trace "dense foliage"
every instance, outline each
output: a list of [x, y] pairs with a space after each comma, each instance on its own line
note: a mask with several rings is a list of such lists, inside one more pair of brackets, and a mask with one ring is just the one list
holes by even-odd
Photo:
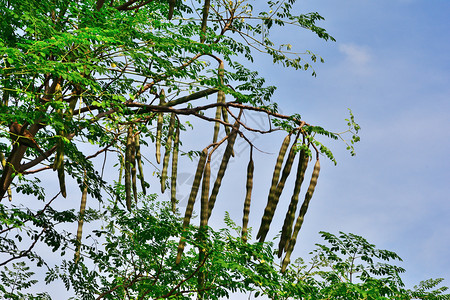
[[[280, 267], [276, 262], [275, 250], [272, 243], [247, 243], [239, 236], [241, 228], [233, 223], [227, 214], [225, 220], [229, 228], [216, 231], [208, 228], [208, 237], [199, 243], [200, 228], [192, 225], [184, 229], [181, 216], [172, 212], [168, 202], [155, 202], [153, 195], [140, 200], [141, 207], [134, 206], [131, 212], [113, 202], [100, 213], [91, 212], [92, 216], [103, 221], [103, 228], [94, 232], [95, 241], [90, 246], [84, 245], [83, 254], [79, 260], [66, 260], [61, 266], [48, 270], [46, 282], [60, 279], [81, 299], [190, 299], [199, 293], [203, 293], [204, 299], [218, 299], [231, 296], [237, 292], [255, 296], [265, 295], [270, 299], [302, 299], [306, 300], [337, 299], [450, 299], [450, 294], [444, 294], [446, 287], [437, 288], [442, 279], [424, 281], [413, 290], [406, 289], [401, 279], [402, 268], [388, 262], [402, 259], [395, 253], [387, 250], [380, 250], [360, 236], [342, 233], [338, 235], [320, 232], [326, 243], [317, 245], [307, 264], [300, 258], [284, 272], [280, 274]], [[45, 292], [35, 296], [22, 292], [37, 282], [24, 263], [13, 264], [14, 270], [5, 269], [1, 274], [0, 295], [7, 299], [51, 299]], [[178, 241], [181, 237], [185, 238], [187, 250], [181, 264], [176, 264]], [[204, 284], [199, 285], [198, 278], [199, 273], [204, 274]]]
[[[129, 211], [138, 198], [138, 180], [144, 193], [150, 187], [145, 179], [151, 171], [159, 177], [162, 194], [169, 186], [173, 212], [178, 204], [177, 183], [179, 156], [184, 154], [191, 159], [199, 159], [184, 216], [183, 228], [189, 226], [197, 195], [201, 194], [200, 225], [206, 227], [216, 202], [230, 159], [234, 154], [236, 140], [242, 139], [249, 147], [250, 159], [248, 168], [242, 234], [246, 234], [251, 200], [254, 166], [252, 155], [255, 146], [248, 137], [248, 133], [267, 134], [280, 130], [286, 131], [275, 166], [267, 203], [257, 236], [261, 243], [265, 240], [288, 176], [295, 171], [294, 161], [298, 158], [295, 186], [280, 242], [280, 256], [286, 251], [285, 269], [316, 185], [320, 168], [319, 153], [335, 161], [331, 151], [315, 138], [320, 135], [335, 139], [343, 136], [303, 121], [298, 114], [286, 115], [278, 113], [278, 105], [271, 100], [276, 87], [265, 85], [265, 80], [237, 60], [253, 62], [252, 51], [262, 51], [286, 67], [308, 70], [312, 62], [323, 61], [310, 51], [298, 53], [290, 45], [271, 40], [269, 32], [277, 27], [288, 25], [311, 31], [321, 39], [335, 40], [316, 23], [324, 19], [317, 13], [292, 14], [294, 0], [259, 3], [254, 8], [251, 1], [180, 1], [96, 0], [71, 1], [1, 0], [0, 5], [0, 126], [0, 157], [2, 164], [0, 183], [0, 197], [11, 200], [11, 205], [2, 204], [2, 253], [9, 255], [2, 264], [24, 257], [40, 259], [32, 250], [37, 242], [42, 240], [54, 249], [65, 249], [62, 233], [54, 227], [59, 223], [79, 221], [77, 243], [81, 244], [84, 217], [88, 195], [101, 201], [105, 194], [114, 197], [123, 182], [125, 191], [124, 201]], [[53, 210], [47, 194], [51, 176], [59, 181], [59, 195], [69, 198], [66, 182], [79, 185], [81, 197], [80, 213], [77, 217], [73, 212], [59, 213]], [[211, 137], [199, 142], [206, 144], [194, 149], [184, 149], [182, 145], [188, 136], [186, 130], [195, 119], [211, 125]], [[303, 204], [298, 203], [300, 190], [308, 163], [313, 158], [316, 162]], [[351, 140], [348, 147], [352, 152], [359, 128], [351, 114], [348, 124]], [[13, 195], [26, 195], [46, 201], [44, 208], [34, 203], [22, 207], [24, 198]], [[267, 116], [267, 124], [247, 124], [248, 116], [255, 113]], [[107, 182], [103, 176], [107, 164], [117, 172], [117, 182]], [[211, 158], [213, 154], [223, 156], [216, 175], [211, 174]], [[35, 226], [12, 238], [9, 233], [27, 222]], [[100, 169], [92, 161], [101, 154], [105, 154], [105, 159]], [[153, 145], [155, 159], [149, 158], [147, 145]], [[183, 242], [179, 243], [177, 262], [182, 259]], [[29, 246], [20, 242], [27, 235]], [[144, 168], [144, 161], [149, 161], [151, 165]]]

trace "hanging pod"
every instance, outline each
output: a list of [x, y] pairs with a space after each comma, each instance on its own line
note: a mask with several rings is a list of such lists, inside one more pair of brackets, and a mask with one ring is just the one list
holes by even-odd
[[274, 201], [278, 202], [280, 196], [284, 188], [285, 184], [286, 181], [291, 172], [293, 162], [297, 153], [296, 140], [297, 142], [300, 132], [298, 132], [294, 141], [294, 142], [291, 146], [285, 165], [283, 169], [281, 178], [277, 185], [274, 196]]
[[79, 217], [78, 222], [77, 233], [76, 242], [77, 240], [75, 256], [75, 261], [78, 262], [80, 255], [81, 244], [83, 225], [84, 221], [84, 217], [87, 199], [87, 194], [88, 190], [86, 180], [86, 173], [85, 176], [83, 184], [82, 195], [81, 199]]
[[[119, 166], [120, 164], [119, 170], [118, 185], [121, 185], [121, 182], [125, 165], [125, 159], [121, 152], [119, 152]], [[115, 206], [120, 200], [120, 193], [118, 192], [116, 196]]]
[[[222, 116], [223, 121], [228, 124], [229, 124], [228, 112], [225, 106], [221, 106]], [[225, 133], [226, 135], [230, 135], [231, 130], [230, 130], [229, 126], [224, 126], [225, 128]], [[225, 98], [225, 94], [224, 94], [222, 99], [222, 103], [224, 104], [226, 103]], [[235, 156], [234, 149], [232, 149], [231, 156], [233, 157]], [[237, 126], [238, 122], [237, 124], [235, 122], [234, 126]]]
[[133, 135], [133, 131], [131, 126], [129, 126], [128, 129], [127, 137], [126, 142], [125, 157], [125, 161], [124, 165], [125, 169], [125, 187], [126, 205], [128, 210], [131, 211], [131, 191], [132, 187], [130, 186], [132, 185], [131, 180], [131, 161], [132, 151]]
[[135, 136], [134, 140], [135, 142], [135, 146], [136, 162], [138, 166], [139, 176], [140, 181], [143, 194], [146, 195], [146, 182], [145, 182], [143, 169], [141, 156], [140, 147], [140, 135], [138, 132]]
[[284, 158], [286, 152], [290, 142], [291, 134], [288, 134], [285, 138], [282, 143], [276, 163], [273, 174], [271, 186], [269, 193], [268, 199], [264, 214], [262, 218], [260, 227], [256, 238], [261, 240], [259, 242], [264, 242], [266, 236], [270, 226], [271, 220], [271, 211], [275, 210], [273, 207], [274, 203], [273, 200], [275, 196], [277, 187], [278, 185], [279, 177]]
[[[6, 160], [4, 154], [0, 152], [0, 157], [3, 170], [5, 170], [6, 164]], [[8, 200], [11, 202], [12, 200], [12, 195], [11, 186], [8, 186], [7, 191]]]
[[297, 208], [298, 200], [300, 191], [304, 178], [305, 172], [307, 168], [309, 157], [304, 149], [300, 150], [300, 155], [297, 170], [296, 178], [294, 186], [294, 190], [284, 222], [281, 233], [278, 252], [278, 257], [281, 257], [283, 251], [286, 251], [287, 243], [292, 233], [292, 228]]
[[309, 186], [303, 203], [301, 207], [299, 215], [297, 219], [292, 236], [289, 240], [288, 245], [286, 252], [285, 258], [283, 259], [281, 271], [283, 274], [286, 270], [287, 266], [290, 262], [290, 257], [296, 242], [297, 237], [303, 223], [305, 214], [306, 214], [309, 204], [314, 192], [317, 182], [320, 170], [320, 162], [318, 158], [314, 167], [313, 172]]
[[[224, 122], [229, 123], [228, 113], [226, 107], [224, 106], [220, 107], [222, 108], [222, 118]], [[227, 126], [225, 126], [225, 131], [226, 135], [229, 135], [230, 131], [230, 128]], [[225, 96], [224, 94], [223, 103], [227, 103], [225, 101]], [[234, 156], [234, 152], [232, 155]]]
[[[163, 118], [163, 114], [162, 112], [158, 112], [157, 117], [157, 122], [156, 143], [155, 141], [156, 149], [156, 153], [155, 151], [156, 159], [157, 163], [159, 164], [161, 160], [161, 140], [162, 134]], [[165, 92], [163, 88], [159, 96], [160, 100], [160, 105], [164, 104], [165, 102]]]
[[66, 189], [65, 179], [64, 164], [62, 164], [60, 168], [59, 167], [57, 171], [60, 188], [61, 193], [64, 198], [66, 198], [67, 194]]
[[227, 145], [223, 155], [222, 159], [217, 175], [208, 203], [208, 218], [210, 217], [215, 204], [216, 199], [221, 185], [221, 183], [225, 173], [231, 154], [232, 156], [234, 144], [237, 136], [237, 132], [240, 124], [236, 121], [234, 125], [233, 130], [229, 135]]
[[211, 158], [209, 154], [204, 170], [204, 172], [202, 184], [201, 205], [200, 218], [200, 227], [206, 227], [208, 223], [208, 201], [209, 197], [210, 181], [210, 168]]
[[[185, 212], [185, 215], [183, 221], [183, 228], [187, 228], [190, 222], [196, 198], [202, 177], [203, 172], [205, 165], [207, 154], [207, 149], [205, 148], [202, 152], [199, 161], [194, 178], [194, 182], [193, 182], [190, 194]], [[181, 238], [178, 247], [178, 251], [176, 261], [177, 265], [181, 260], [181, 256], [184, 250], [185, 243], [184, 238]]]
[[67, 195], [66, 190], [65, 178], [64, 167], [64, 143], [61, 137], [57, 142], [57, 150], [54, 163], [53, 166], [53, 170], [57, 170], [58, 177], [60, 188], [61, 194], [65, 199]]
[[243, 221], [242, 230], [241, 234], [243, 242], [245, 243], [247, 242], [248, 226], [250, 208], [251, 200], [251, 196], [253, 184], [254, 162], [253, 164], [252, 154], [252, 150], [253, 148], [251, 146], [250, 153], [250, 159], [247, 168], [246, 192], [246, 195], [244, 203], [243, 216]]
[[265, 211], [265, 215], [267, 212], [266, 221], [267, 219], [266, 230], [262, 235], [260, 240], [264, 241], [270, 227], [271, 222], [273, 219], [274, 214], [278, 204], [280, 196], [284, 188], [287, 179], [291, 171], [292, 166], [294, 160], [297, 153], [296, 148], [296, 142], [300, 133], [298, 132], [293, 144], [291, 146], [285, 165], [283, 169], [281, 178], [278, 183], [274, 193], [270, 193], [271, 197], [270, 201], [271, 205], [269, 206], [269, 210]]
[[137, 177], [136, 160], [135, 135], [136, 134], [132, 133], [132, 138], [130, 146], [131, 150], [130, 151], [130, 169], [131, 173], [132, 189], [135, 202], [136, 204], [138, 199], [137, 194]]
[[[5, 169], [6, 164], [6, 160], [4, 154], [0, 152], [0, 158], [3, 170]], [[12, 187], [8, 186], [7, 191], [8, 200], [11, 202], [12, 200], [12, 193], [11, 188]]]
[[[224, 91], [219, 89], [217, 103], [225, 104], [220, 106], [221, 114], [222, 114], [222, 118], [225, 123], [229, 124], [228, 112], [226, 106], [225, 107], [226, 101], [226, 96]], [[223, 87], [224, 85], [224, 65], [223, 61], [221, 61], [219, 67], [219, 77], [220, 83]], [[225, 125], [225, 131], [226, 135], [229, 135], [231, 131], [229, 127]], [[231, 155], [234, 157], [234, 150]]]
[[[220, 123], [215, 121], [213, 139], [213, 143], [216, 143], [217, 141], [220, 127]], [[220, 120], [221, 118], [222, 110], [222, 106], [218, 105], [216, 108], [216, 112], [215, 117], [216, 120]], [[223, 102], [222, 98], [226, 97], [225, 96], [224, 92], [221, 90], [219, 90], [217, 94], [217, 102], [218, 104]]]
[[180, 130], [178, 125], [176, 128], [174, 143], [173, 146], [172, 166], [171, 187], [171, 197], [172, 211], [175, 212], [176, 210], [177, 199], [176, 198], [176, 192], [177, 172], [178, 159], [179, 145], [179, 140]]
[[[222, 106], [220, 106], [220, 104], [225, 102], [225, 93], [220, 88], [217, 93], [217, 102], [218, 106], [216, 108], [215, 120], [220, 120], [222, 113]], [[224, 64], [223, 61], [220, 61], [218, 70], [218, 74], [219, 84], [223, 85], [224, 68]], [[213, 139], [213, 143], [216, 143], [218, 138], [219, 128], [220, 130], [220, 123], [215, 121]]]
[[163, 113], [158, 113], [157, 120], [157, 124], [156, 141], [155, 146], [156, 144], [156, 153], [155, 151], [156, 159], [157, 163], [159, 164], [161, 160], [161, 139], [162, 131], [163, 117]]
[[164, 158], [163, 162], [163, 166], [161, 174], [161, 192], [164, 193], [166, 185], [165, 185], [167, 177], [168, 167], [170, 158], [170, 154], [172, 145], [173, 134], [175, 125], [175, 113], [172, 113], [171, 116], [169, 125], [168, 136], [166, 141]]

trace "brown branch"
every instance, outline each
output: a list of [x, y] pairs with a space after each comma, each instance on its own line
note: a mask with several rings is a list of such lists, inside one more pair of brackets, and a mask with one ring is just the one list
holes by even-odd
[[218, 88], [210, 88], [183, 97], [173, 100], [163, 104], [163, 106], [168, 106], [168, 107], [172, 106], [177, 105], [201, 98], [208, 96], [217, 92], [218, 92]]
[[241, 138], [242, 138], [251, 146], [249, 147], [253, 147], [260, 152], [266, 154], [272, 154], [274, 153], [270, 153], [262, 150], [255, 146], [241, 131], [238, 131], [239, 134]]
[[20, 172], [25, 175], [31, 174], [33, 174], [46, 170], [51, 169], [53, 168], [52, 164], [51, 166], [47, 166], [32, 170], [28, 171], [26, 171]]
[[[190, 95], [181, 97], [163, 104], [160, 106], [152, 106], [155, 107], [168, 107], [177, 105], [182, 104], [187, 102], [205, 97], [218, 92], [218, 89], [214, 88], [210, 88], [192, 94]], [[74, 111], [73, 115], [78, 115], [83, 113], [90, 112], [100, 109], [101, 107], [93, 105], [91, 106], [87, 106]], [[147, 88], [154, 84], [154, 82], [148, 84], [138, 92], [135, 96], [136, 97], [143, 93]], [[115, 111], [115, 108], [111, 110], [101, 113], [95, 117], [100, 118], [111, 113]], [[132, 107], [136, 106], [134, 102], [127, 102], [126, 105]], [[152, 107], [151, 105], [143, 104], [139, 104], [145, 106]]]
[[[241, 121], [227, 108], [228, 113], [242, 126], [246, 129], [250, 131], [257, 132], [263, 134], [265, 134], [280, 130], [279, 128], [271, 129], [264, 131], [256, 129], [251, 128], [246, 125]], [[270, 123], [270, 120], [269, 121]]]
[[[203, 119], [210, 121], [219, 122], [227, 126], [232, 126], [232, 125], [216, 119], [214, 118], [209, 118], [198, 114], [199, 111], [210, 109], [219, 106], [229, 107], [234, 107], [246, 110], [250, 110], [264, 113], [268, 115], [276, 117], [282, 119], [291, 119], [291, 116], [281, 114], [273, 112], [264, 108], [257, 107], [241, 104], [236, 102], [218, 103], [213, 103], [202, 106], [191, 108], [187, 108], [177, 109], [169, 107], [161, 106], [150, 105], [139, 103], [132, 102], [134, 103], [127, 103], [126, 106], [131, 107], [139, 107], [139, 110], [130, 112], [133, 114], [145, 113], [150, 112], [173, 112], [177, 114], [188, 115], [194, 115]], [[300, 120], [292, 120], [298, 124], [309, 125]]]
[[19, 173], [23, 173], [26, 170], [34, 166], [35, 166], [46, 159], [53, 153], [57, 150], [57, 145], [54, 145], [53, 147], [46, 151], [38, 157], [35, 159], [27, 163], [19, 165], [18, 171]]
[[139, 0], [131, 0], [119, 6], [114, 7], [118, 10], [127, 10], [127, 8], [137, 2]]
[[[271, 111], [267, 109], [258, 107], [250, 106], [235, 102], [230, 102], [226, 105], [229, 106], [238, 108], [242, 108], [247, 110], [251, 110], [255, 111], [262, 112], [266, 113], [268, 115], [283, 119], [291, 119], [291, 117], [290, 116], [277, 113]], [[297, 122], [296, 123], [300, 124], [301, 121], [299, 120], [293, 120]], [[304, 124], [309, 126], [309, 124], [306, 123]]]
[[[51, 166], [46, 166], [41, 168], [29, 171], [23, 171], [20, 173], [24, 174], [24, 175], [37, 173], [45, 170], [52, 169], [53, 167], [53, 165], [49, 165]], [[86, 159], [89, 159], [94, 158], [105, 151], [106, 151], [113, 145], [111, 144], [109, 145], [95, 153], [89, 156], [86, 156]], [[31, 165], [30, 167], [32, 167]]]
[[227, 135], [219, 141], [209, 146], [214, 145], [213, 149], [209, 152], [208, 156], [208, 160], [211, 160], [212, 155], [215, 150], [217, 150], [219, 146], [225, 142], [225, 141], [229, 139], [230, 136], [236, 132], [240, 132], [239, 131], [237, 128], [233, 127], [233, 131], [229, 132], [231, 133]]
[[144, 2], [135, 6], [131, 7], [129, 7], [126, 9], [124, 10], [133, 10], [138, 9], [153, 1], [154, 0], [148, 0]]

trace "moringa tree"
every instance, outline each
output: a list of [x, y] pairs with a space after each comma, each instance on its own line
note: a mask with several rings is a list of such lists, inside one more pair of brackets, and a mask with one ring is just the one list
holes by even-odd
[[[154, 150], [162, 194], [170, 188], [172, 210], [176, 209], [177, 168], [180, 152], [199, 160], [184, 216], [183, 228], [188, 227], [198, 193], [200, 200], [200, 228], [206, 228], [238, 138], [249, 144], [250, 157], [246, 182], [247, 193], [243, 203], [242, 239], [246, 239], [254, 170], [252, 155], [255, 146], [248, 137], [249, 133], [268, 134], [281, 130], [286, 131], [275, 165], [266, 207], [257, 236], [261, 243], [265, 240], [288, 176], [292, 173], [296, 176], [291, 201], [285, 216], [278, 254], [286, 253], [283, 264], [285, 270], [317, 182], [320, 168], [319, 157], [321, 153], [334, 161], [332, 153], [316, 139], [316, 134], [337, 140], [340, 136], [302, 119], [296, 112], [286, 115], [279, 112], [277, 104], [271, 100], [276, 87], [264, 85], [266, 81], [236, 59], [252, 61], [252, 52], [259, 51], [272, 57], [274, 63], [300, 70], [313, 70], [311, 63], [324, 60], [310, 51], [296, 52], [288, 45], [270, 39], [269, 31], [287, 25], [311, 31], [321, 39], [335, 41], [317, 22], [323, 19], [317, 12], [294, 15], [291, 11], [295, 0], [268, 1], [254, 8], [251, 1], [215, 1], [109, 0], [47, 1], [25, 0], [0, 0], [0, 111], [1, 133], [0, 152], [2, 163], [0, 186], [1, 198], [8, 197], [13, 206], [17, 194], [30, 194], [45, 200], [45, 176], [57, 176], [61, 195], [66, 198], [66, 176], [75, 179], [80, 187], [81, 201], [77, 239], [80, 244], [87, 195], [100, 200], [103, 191], [117, 196], [123, 186], [125, 194], [124, 205], [130, 210], [136, 204], [139, 189], [146, 193], [148, 186], [144, 178], [141, 145], [150, 145]], [[64, 238], [59, 234], [53, 224], [64, 221], [76, 221], [73, 215], [63, 215], [51, 209], [51, 200], [36, 213], [2, 205], [2, 235], [31, 221], [38, 228], [30, 233], [30, 246], [22, 249], [10, 238], [1, 251], [11, 256], [4, 263], [30, 255], [38, 240], [43, 239], [57, 249]], [[197, 149], [183, 149], [182, 141], [189, 137], [185, 120], [201, 120], [210, 127], [211, 135], [209, 142]], [[106, 182], [91, 160], [102, 153], [114, 153], [117, 160], [117, 182]], [[310, 160], [316, 160], [303, 203], [299, 203], [299, 192]], [[348, 148], [353, 153], [353, 143], [358, 141], [358, 127], [352, 115], [348, 122], [350, 137]], [[249, 124], [244, 116], [257, 113], [267, 117], [267, 124], [258, 127]], [[211, 155], [224, 148], [217, 175], [211, 174]], [[87, 153], [84, 144], [93, 144], [99, 148], [93, 153]], [[179, 244], [177, 262], [181, 262], [184, 244], [182, 239]]]

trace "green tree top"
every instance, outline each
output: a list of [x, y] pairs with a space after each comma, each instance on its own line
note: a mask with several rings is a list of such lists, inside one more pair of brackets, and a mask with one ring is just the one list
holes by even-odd
[[[214, 206], [236, 139], [244, 139], [250, 146], [250, 155], [254, 146], [247, 137], [248, 133], [268, 134], [281, 129], [287, 131], [274, 170], [272, 184], [258, 236], [260, 242], [265, 240], [280, 196], [295, 160], [298, 156], [297, 178], [280, 245], [280, 256], [284, 251], [291, 252], [315, 187], [320, 169], [319, 154], [323, 153], [334, 161], [333, 154], [314, 137], [320, 134], [335, 139], [341, 136], [302, 120], [298, 114], [286, 115], [279, 113], [277, 104], [271, 101], [275, 88], [267, 85], [257, 72], [236, 61], [243, 56], [250, 62], [254, 51], [264, 52], [285, 67], [308, 70], [313, 62], [324, 61], [310, 51], [296, 52], [288, 42], [276, 44], [269, 34], [274, 28], [288, 25], [311, 31], [323, 40], [335, 40], [325, 30], [316, 24], [324, 18], [317, 13], [292, 14], [293, 1], [267, 1], [263, 9], [255, 9], [250, 1], [168, 1], [144, 0], [16, 1], [0, 1], [0, 94], [1, 98], [0, 115], [1, 133], [0, 150], [3, 167], [0, 180], [0, 196], [13, 198], [13, 190], [45, 199], [45, 190], [38, 180], [53, 169], [59, 181], [61, 195], [66, 196], [66, 175], [76, 180], [82, 193], [81, 212], [83, 212], [88, 194], [101, 200], [102, 190], [115, 194], [112, 183], [105, 182], [91, 160], [102, 152], [117, 152], [119, 183], [124, 179], [125, 191], [125, 204], [129, 210], [137, 198], [137, 180], [141, 179], [141, 188], [145, 192], [149, 185], [145, 182], [140, 145], [154, 144], [156, 163], [163, 165], [158, 171], [161, 181], [161, 193], [170, 185], [173, 210], [177, 204], [176, 192], [178, 155], [180, 151], [200, 158], [185, 214], [184, 227], [189, 225], [193, 207], [200, 189], [201, 199], [200, 225], [206, 226]], [[183, 116], [202, 120], [211, 125], [212, 139], [199, 149], [182, 149], [182, 142], [186, 137]], [[310, 157], [316, 159], [313, 175], [302, 206], [298, 204], [299, 192]], [[250, 205], [253, 176], [253, 161], [251, 157], [247, 174], [247, 195], [245, 202], [243, 234], [245, 235]], [[269, 123], [257, 129], [246, 123], [245, 114], [257, 113], [268, 116]], [[225, 149], [215, 181], [211, 183], [211, 155], [219, 149]], [[351, 142], [356, 142], [359, 127], [351, 117], [348, 129], [354, 133]], [[97, 152], [88, 154], [81, 147], [86, 142], [99, 147]], [[302, 207], [294, 225], [297, 206]]]

